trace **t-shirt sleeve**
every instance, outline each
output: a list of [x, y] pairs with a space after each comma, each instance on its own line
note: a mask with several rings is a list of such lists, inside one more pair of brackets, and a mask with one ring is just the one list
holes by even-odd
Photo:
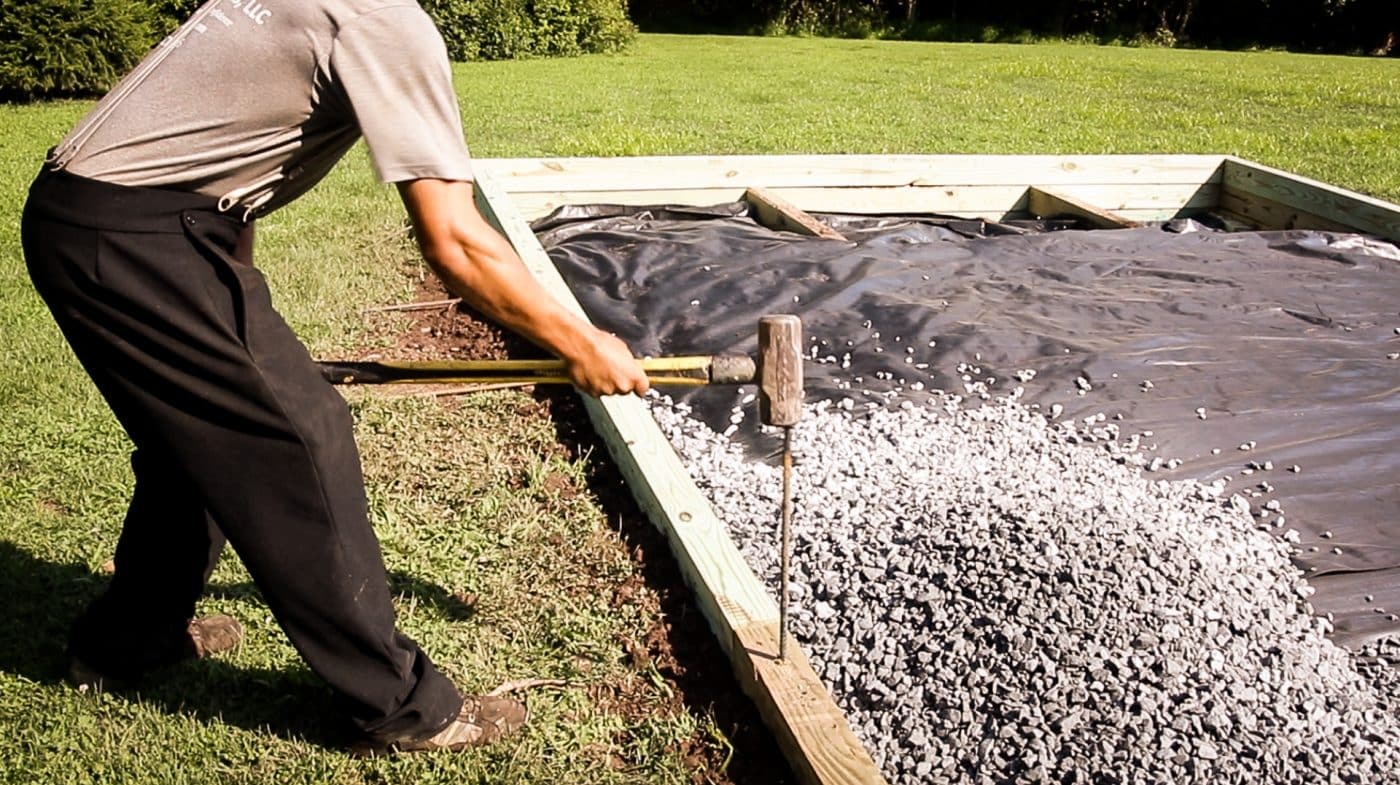
[[387, 183], [425, 178], [453, 180], [473, 180], [470, 158], [463, 135], [447, 52], [442, 37], [426, 13], [417, 4], [387, 7], [361, 16], [338, 32], [328, 65], [332, 78], [342, 88], [368, 145], [378, 176]]

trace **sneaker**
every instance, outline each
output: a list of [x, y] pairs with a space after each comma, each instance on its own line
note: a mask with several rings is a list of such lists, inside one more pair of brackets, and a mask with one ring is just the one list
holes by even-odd
[[[185, 629], [186, 634], [166, 645], [164, 651], [153, 653], [149, 661], [160, 666], [173, 664], [185, 660], [202, 658], [236, 648], [241, 643], [243, 636], [243, 626], [234, 618], [220, 614], [191, 620]], [[80, 690], [109, 691], [125, 689], [129, 684], [129, 678], [107, 675], [77, 656], [69, 656], [68, 680]]]
[[429, 738], [415, 741], [400, 741], [379, 745], [366, 742], [352, 748], [353, 753], [363, 756], [385, 755], [400, 752], [412, 752], [441, 750], [454, 751], [491, 744], [519, 730], [528, 721], [528, 710], [524, 704], [509, 697], [488, 696], [466, 696], [459, 714], [443, 729]]

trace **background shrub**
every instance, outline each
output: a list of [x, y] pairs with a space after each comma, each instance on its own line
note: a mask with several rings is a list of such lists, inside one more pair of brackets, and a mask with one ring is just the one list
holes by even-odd
[[631, 0], [630, 15], [648, 30], [676, 32], [696, 31], [898, 37], [911, 39], [1009, 42], [1053, 38], [1154, 46], [1206, 46], [1218, 48], [1285, 47], [1302, 51], [1323, 51], [1397, 56], [1400, 52], [1400, 4], [1397, 0], [1058, 0], [993, 0], [979, 3], [966, 0]]
[[145, 0], [146, 4], [156, 13], [156, 33], [162, 36], [172, 31], [180, 24], [190, 17], [205, 0]]
[[4, 0], [0, 15], [0, 99], [11, 100], [56, 95], [89, 95], [104, 92], [145, 54], [156, 38], [156, 17], [148, 5], [128, 0]]
[[626, 15], [625, 0], [422, 0], [423, 6], [432, 17], [443, 35], [451, 58], [459, 61], [504, 59], [539, 56], [569, 56], [587, 53], [620, 51], [634, 39], [636, 29]]
[[[190, 16], [203, 0], [0, 0], [0, 100], [25, 100], [44, 97], [97, 95], [106, 91], [162, 37]], [[626, 0], [420, 0], [440, 28], [453, 60], [477, 60], [540, 56], [568, 56], [587, 53], [620, 51], [632, 41], [637, 30], [626, 14]]]

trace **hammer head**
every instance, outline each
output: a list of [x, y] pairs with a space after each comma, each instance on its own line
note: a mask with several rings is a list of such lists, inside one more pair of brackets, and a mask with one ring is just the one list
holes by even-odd
[[789, 427], [795, 425], [800, 418], [804, 394], [802, 355], [802, 327], [800, 319], [794, 315], [771, 315], [761, 317], [758, 329], [759, 412], [761, 422], [767, 425]]

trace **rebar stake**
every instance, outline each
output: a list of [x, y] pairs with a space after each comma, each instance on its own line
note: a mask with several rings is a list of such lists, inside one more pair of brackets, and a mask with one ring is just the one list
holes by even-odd
[[779, 651], [779, 660], [787, 660], [788, 630], [789, 578], [791, 546], [791, 522], [793, 509], [791, 484], [792, 466], [792, 427], [784, 427], [783, 470], [783, 497], [781, 523], [780, 610]]

